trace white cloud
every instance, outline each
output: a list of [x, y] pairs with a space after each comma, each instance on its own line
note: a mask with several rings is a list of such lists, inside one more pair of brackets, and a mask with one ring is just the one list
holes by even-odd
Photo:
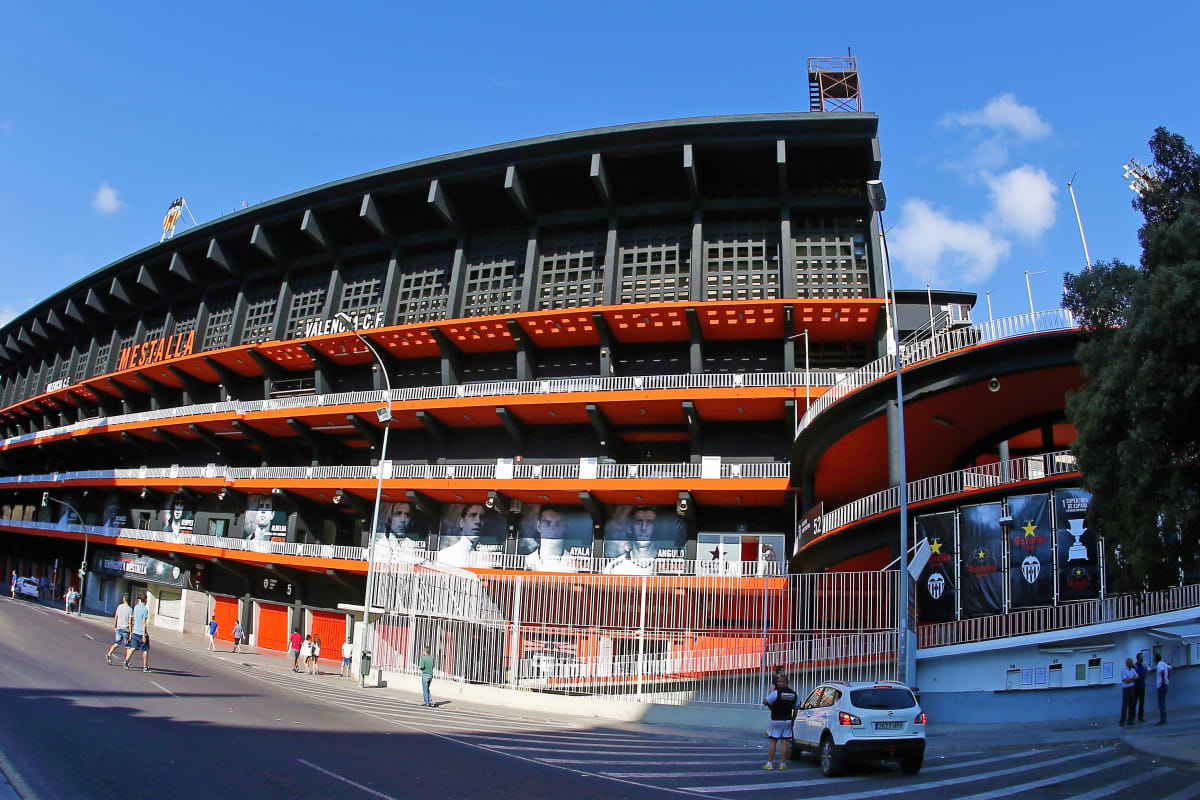
[[1035, 108], [1020, 104], [1012, 93], [1006, 93], [992, 98], [983, 108], [972, 111], [947, 113], [943, 118], [942, 124], [987, 129], [995, 132], [1013, 134], [1021, 139], [1030, 140], [1048, 136], [1051, 132], [1051, 126], [1043, 120]]
[[999, 228], [1013, 231], [1028, 238], [1037, 238], [1054, 225], [1058, 204], [1054, 197], [1059, 188], [1053, 184], [1044, 170], [1027, 164], [998, 175], [985, 174], [983, 178], [988, 187], [993, 208], [986, 220], [989, 224]]
[[116, 213], [125, 205], [119, 198], [119, 192], [106, 182], [102, 182], [95, 195], [92, 202], [93, 209], [102, 214], [109, 215]]
[[890, 248], [894, 256], [910, 275], [937, 285], [953, 275], [955, 285], [965, 285], [986, 279], [1011, 249], [1011, 243], [995, 234], [984, 224], [953, 219], [923, 200], [907, 200], [901, 207], [901, 219], [896, 231], [890, 238]]

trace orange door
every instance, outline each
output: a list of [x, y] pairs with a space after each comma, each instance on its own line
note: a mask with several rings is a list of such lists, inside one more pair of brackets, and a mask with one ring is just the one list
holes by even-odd
[[320, 636], [321, 642], [321, 652], [320, 659], [341, 662], [341, 646], [346, 640], [346, 617], [344, 613], [313, 610], [312, 617], [311, 634]]
[[234, 598], [213, 595], [213, 614], [218, 624], [217, 638], [228, 642], [233, 640], [232, 634], [235, 622], [239, 619], [239, 600]]
[[288, 606], [260, 603], [257, 633], [257, 647], [283, 651], [287, 650], [288, 626]]

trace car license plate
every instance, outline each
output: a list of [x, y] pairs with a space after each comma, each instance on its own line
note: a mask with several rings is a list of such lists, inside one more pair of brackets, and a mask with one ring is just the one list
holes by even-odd
[[898, 730], [903, 727], [903, 723], [898, 721], [892, 722], [875, 722], [875, 730]]

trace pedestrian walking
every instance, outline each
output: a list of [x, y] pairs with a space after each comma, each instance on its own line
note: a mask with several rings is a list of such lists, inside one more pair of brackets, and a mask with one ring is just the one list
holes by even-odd
[[73, 606], [77, 600], [78, 594], [72, 585], [67, 591], [64, 596], [64, 613], [69, 615]]
[[321, 643], [319, 634], [314, 634], [313, 638], [311, 664], [310, 665], [310, 674], [316, 675], [320, 675], [319, 664], [319, 659], [321, 648]]
[[1163, 659], [1161, 655], [1155, 654], [1155, 665], [1157, 696], [1160, 719], [1156, 725], [1163, 725], [1167, 723], [1166, 700], [1170, 680], [1169, 678], [1172, 667]]
[[16, 589], [18, 581], [18, 576], [16, 570], [12, 571], [10, 586], [11, 594], [12, 599], [16, 599]]
[[128, 601], [128, 594], [124, 595], [114, 614], [114, 641], [105, 655], [107, 663], [112, 664], [111, 656], [118, 647], [128, 647], [129, 643], [131, 617], [133, 610]]
[[215, 617], [211, 617], [207, 627], [208, 649], [210, 651], [215, 651], [215, 637], [219, 627]]
[[298, 664], [302, 642], [302, 638], [300, 632], [294, 630], [289, 636], [289, 654], [293, 664], [292, 671], [297, 674], [300, 670]]
[[353, 652], [353, 645], [350, 637], [347, 637], [346, 641], [342, 644], [341, 649], [342, 658], [340, 675], [343, 677], [352, 677], [351, 668]]
[[1149, 673], [1149, 669], [1143, 660], [1143, 652], [1137, 653], [1134, 668], [1137, 674], [1137, 679], [1134, 684], [1135, 688], [1135, 700], [1137, 711], [1137, 718], [1138, 722], [1145, 723], [1144, 712], [1146, 681], [1146, 677]]
[[775, 679], [775, 688], [763, 699], [763, 704], [770, 709], [771, 721], [769, 731], [768, 759], [763, 770], [776, 770], [775, 761], [776, 744], [780, 743], [780, 758], [778, 769], [787, 770], [790, 745], [793, 737], [794, 723], [798, 709], [797, 705], [798, 695], [789, 687], [787, 677], [781, 674]]
[[310, 635], [306, 635], [300, 647], [299, 656], [302, 661], [306, 674], [310, 669], [310, 663], [312, 655], [312, 641]]
[[1122, 692], [1122, 699], [1120, 725], [1135, 724], [1136, 720], [1135, 712], [1136, 698], [1135, 683], [1137, 679], [1137, 675], [1132, 658], [1127, 658], [1120, 677]]
[[131, 616], [130, 638], [126, 648], [124, 663], [125, 669], [133, 669], [129, 662], [133, 652], [142, 652], [143, 672], [150, 672], [148, 664], [148, 655], [150, 647], [150, 640], [148, 629], [149, 610], [146, 601], [146, 596], [142, 595], [137, 598], [137, 604], [133, 609]]
[[431, 699], [430, 688], [433, 677], [434, 663], [429, 647], [425, 646], [422, 651], [422, 655], [419, 664], [423, 697], [423, 701], [422, 705], [425, 707], [434, 707]]
[[245, 633], [240, 621], [241, 620], [236, 620], [234, 624], [232, 633], [234, 642], [234, 646], [232, 652], [237, 653], [243, 652], [240, 650], [242, 639]]

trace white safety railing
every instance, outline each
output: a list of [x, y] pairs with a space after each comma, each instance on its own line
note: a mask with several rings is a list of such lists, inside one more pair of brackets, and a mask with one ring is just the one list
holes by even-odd
[[[1077, 328], [1072, 313], [1064, 308], [1004, 318], [976, 324], [942, 333], [932, 338], [901, 347], [901, 365], [905, 368], [967, 348], [1039, 333]], [[801, 419], [798, 429], [803, 431], [822, 413], [840, 399], [866, 386], [895, 373], [895, 356], [888, 355], [878, 359], [835, 382], [830, 389], [813, 401]]]
[[[975, 490], [983, 490], [1071, 473], [1079, 472], [1075, 457], [1070, 451], [1063, 450], [1035, 456], [1023, 457], [942, 474], [908, 483], [907, 501], [909, 505]], [[822, 515], [819, 528], [823, 536], [872, 516], [896, 510], [899, 506], [899, 487], [892, 488], [864, 497]]]
[[[809, 387], [832, 387], [853, 371], [833, 369], [818, 369], [807, 372], [725, 373], [616, 377], [587, 377], [524, 381], [499, 381], [393, 389], [390, 396], [393, 403], [463, 398], [592, 392], [657, 391], [731, 388], [804, 388], [807, 374]], [[97, 417], [2, 439], [0, 448], [90, 429], [192, 416], [235, 414], [239, 419], [248, 414], [282, 410], [323, 408], [331, 406], [373, 404], [382, 405], [387, 402], [387, 392], [381, 390], [305, 395], [254, 401], [230, 401], [182, 406], [104, 417]]]
[[1200, 583], [1158, 591], [1113, 596], [1102, 599], [1072, 602], [953, 622], [927, 624], [918, 627], [918, 647], [930, 648], [1070, 629], [1200, 607]]
[[373, 601], [383, 612], [367, 639], [375, 668], [415, 674], [423, 647], [430, 647], [440, 678], [519, 689], [606, 697], [616, 700], [677, 704], [702, 702], [757, 706], [777, 665], [801, 686], [825, 680], [878, 680], [896, 677], [897, 573], [891, 572], [808, 574], [783, 577], [742, 577], [683, 584], [670, 577], [611, 576], [584, 581], [563, 575], [463, 574], [410, 563], [388, 565]]
[[[718, 473], [704, 474], [704, 465], [689, 463], [634, 464], [518, 464], [502, 467], [496, 463], [474, 464], [385, 464], [384, 480], [519, 480], [666, 479], [683, 480], [788, 479], [791, 466], [785, 462], [721, 462]], [[236, 489], [236, 481], [374, 480], [377, 476], [376, 467], [367, 465], [289, 466], [233, 467], [219, 465], [186, 468], [176, 465], [169, 467], [148, 467], [90, 470], [6, 476], [0, 476], [0, 487], [32, 483], [62, 484], [80, 481], [117, 480], [172, 481], [183, 478], [221, 480]], [[511, 469], [511, 476], [504, 470]]]

